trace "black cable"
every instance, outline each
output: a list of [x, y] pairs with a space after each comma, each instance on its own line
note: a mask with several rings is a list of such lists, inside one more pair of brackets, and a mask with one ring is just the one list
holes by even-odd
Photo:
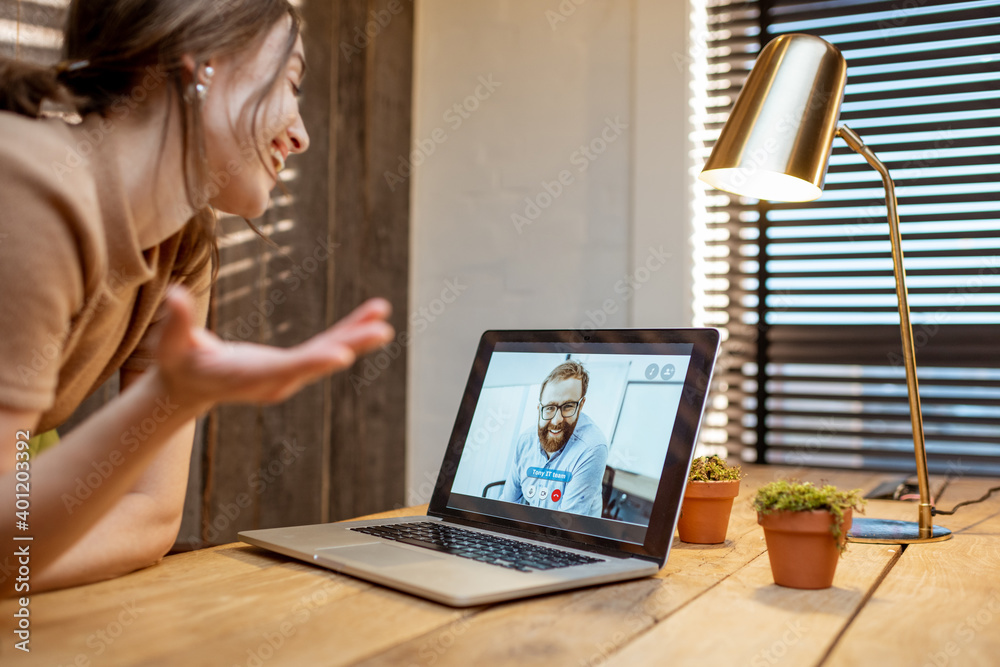
[[943, 496], [945, 492], [951, 483], [955, 476], [949, 473], [946, 477], [942, 485], [937, 492], [937, 497]]
[[957, 504], [949, 511], [940, 510], [932, 507], [931, 510], [932, 515], [952, 515], [961, 507], [982, 502], [986, 500], [994, 493], [1000, 490], [1000, 486], [994, 487], [988, 490], [986, 494], [977, 500], [965, 501]]

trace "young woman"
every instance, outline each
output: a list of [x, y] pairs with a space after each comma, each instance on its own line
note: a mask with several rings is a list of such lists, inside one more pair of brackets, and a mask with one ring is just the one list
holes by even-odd
[[[180, 526], [195, 418], [219, 402], [277, 402], [324, 375], [349, 367], [356, 357], [391, 340], [386, 301], [372, 299], [327, 331], [290, 350], [224, 342], [203, 329], [216, 249], [213, 209], [251, 219], [263, 213], [288, 154], [305, 151], [310, 143], [296, 104], [306, 66], [296, 10], [285, 0], [146, 0], [74, 0], [69, 9], [63, 61], [50, 69], [8, 60], [0, 61], [0, 381], [0, 523], [1, 565], [14, 545], [30, 544], [30, 583], [16, 582], [17, 566], [0, 569], [3, 594], [22, 594], [114, 577], [156, 562], [170, 549]], [[120, 373], [122, 394], [37, 457], [25, 450], [26, 439], [57, 428], [88, 394], [114, 373]], [[44, 99], [75, 106], [83, 120], [77, 124], [38, 117]], [[16, 524], [27, 516], [28, 531]], [[12, 541], [27, 534], [33, 541]]]

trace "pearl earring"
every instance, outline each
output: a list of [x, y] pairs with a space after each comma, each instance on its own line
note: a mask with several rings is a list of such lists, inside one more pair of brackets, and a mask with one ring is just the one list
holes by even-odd
[[187, 91], [186, 97], [188, 102], [195, 100], [202, 104], [205, 100], [215, 72], [214, 68], [210, 66], [205, 66], [203, 71], [205, 79], [204, 83], [200, 82], [192, 82]]

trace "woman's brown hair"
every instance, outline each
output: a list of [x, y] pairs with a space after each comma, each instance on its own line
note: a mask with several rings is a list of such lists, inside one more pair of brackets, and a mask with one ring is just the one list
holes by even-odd
[[[178, 260], [178, 274], [195, 273], [212, 259], [217, 271], [218, 255], [214, 213], [207, 203], [211, 186], [205, 154], [200, 102], [188, 92], [190, 77], [182, 60], [185, 55], [192, 57], [198, 68], [211, 57], [237, 53], [262, 41], [270, 29], [286, 16], [292, 19], [282, 62], [244, 111], [250, 115], [251, 137], [258, 137], [257, 111], [276, 84], [298, 38], [301, 22], [297, 10], [284, 0], [72, 0], [68, 11], [62, 63], [52, 68], [0, 57], [0, 109], [38, 118], [44, 99], [72, 107], [81, 115], [96, 113], [106, 117], [122, 105], [134, 106], [149, 76], [168, 80], [168, 108], [174, 108], [173, 99], [180, 101], [187, 199], [196, 212], [184, 230], [186, 255]], [[264, 160], [260, 147], [254, 146], [259, 159]]]

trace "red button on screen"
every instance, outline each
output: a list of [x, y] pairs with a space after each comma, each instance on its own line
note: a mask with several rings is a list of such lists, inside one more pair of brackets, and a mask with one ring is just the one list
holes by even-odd
[[558, 502], [561, 497], [561, 491], [558, 489], [552, 491], [551, 496], [551, 500], [554, 502]]

